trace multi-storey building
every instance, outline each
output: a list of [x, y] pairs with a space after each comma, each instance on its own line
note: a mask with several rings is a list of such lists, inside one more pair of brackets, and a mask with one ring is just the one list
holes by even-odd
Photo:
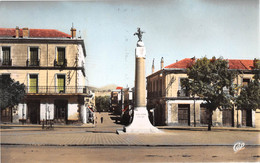
[[1, 120], [14, 123], [23, 122], [35, 124], [39, 124], [44, 120], [52, 120], [56, 123], [69, 123], [80, 122], [82, 118], [81, 112], [85, 109], [84, 104], [84, 97], [87, 95], [85, 83], [85, 71], [84, 67], [86, 54], [84, 40], [80, 38], [76, 38], [76, 29], [71, 27], [71, 35], [57, 30], [49, 29], [31, 29], [25, 28], [21, 29], [17, 28], [0, 28], [0, 75], [9, 77], [26, 85], [26, 96], [16, 107], [3, 109], [1, 112]]
[[122, 100], [121, 100], [123, 97], [123, 88], [121, 87], [117, 87], [117, 89], [111, 91], [110, 102], [110, 112], [111, 110], [114, 114], [121, 115], [122, 111]]
[[[182, 89], [181, 84], [181, 80], [187, 78], [186, 69], [188, 67], [195, 61], [195, 58], [186, 58], [165, 67], [163, 65], [163, 58], [161, 64], [161, 69], [154, 73], [154, 64], [152, 68], [153, 73], [147, 77], [147, 105], [148, 109], [154, 110], [154, 121], [156, 125], [185, 125], [194, 126], [194, 124], [200, 126], [207, 125], [208, 119], [206, 109], [203, 105], [203, 101], [197, 97], [194, 98], [190, 96]], [[212, 122], [214, 126], [247, 126], [260, 127], [260, 111], [258, 108], [256, 111], [244, 110], [237, 110], [235, 106], [233, 108], [227, 109], [223, 109], [223, 111], [217, 110], [213, 112], [213, 117]], [[229, 59], [229, 70], [239, 70], [240, 74], [236, 77], [234, 83], [240, 85], [244, 85], [248, 83], [253, 78], [252, 70], [254, 67], [254, 62], [257, 60], [241, 60]]]
[[121, 123], [125, 124], [129, 124], [129, 123], [132, 119], [132, 115], [134, 107], [134, 88], [131, 89], [127, 88], [117, 87], [117, 89], [111, 91], [110, 104], [110, 112], [111, 110], [114, 114], [121, 115]]

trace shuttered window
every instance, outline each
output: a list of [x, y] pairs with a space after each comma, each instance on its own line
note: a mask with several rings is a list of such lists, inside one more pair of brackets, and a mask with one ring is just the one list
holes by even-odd
[[57, 86], [58, 84], [57, 90], [58, 88], [58, 93], [65, 93], [65, 75], [57, 75]]
[[62, 65], [64, 65], [65, 59], [65, 48], [58, 48], [57, 51], [57, 64], [61, 66]]
[[9, 65], [11, 59], [10, 54], [10, 47], [2, 47], [3, 59], [3, 63], [1, 64], [5, 65]]
[[38, 48], [30, 48], [30, 61], [29, 59], [30, 66], [38, 66]]
[[29, 82], [29, 93], [37, 93], [38, 91], [38, 75], [30, 75]]

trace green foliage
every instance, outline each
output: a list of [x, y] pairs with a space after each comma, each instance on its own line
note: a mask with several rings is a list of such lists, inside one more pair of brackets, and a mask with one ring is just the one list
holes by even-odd
[[205, 101], [205, 106], [208, 110], [210, 117], [209, 123], [211, 123], [213, 111], [219, 108], [228, 108], [232, 106], [232, 103], [234, 91], [232, 84], [237, 73], [228, 70], [228, 61], [221, 58], [216, 59], [215, 57], [208, 59], [205, 57], [197, 60], [193, 65], [187, 68], [187, 72], [188, 78], [182, 82], [182, 87], [186, 89], [189, 93], [194, 96], [198, 96]]
[[247, 86], [242, 87], [242, 89], [239, 96], [238, 96], [236, 100], [236, 104], [238, 108], [238, 109], [255, 110], [260, 108], [260, 71], [260, 62], [258, 61], [255, 65], [255, 67], [253, 71], [254, 75], [253, 79], [255, 80], [249, 82]]
[[95, 98], [96, 108], [98, 112], [104, 111], [108, 111], [109, 110], [110, 98], [109, 96], [98, 96]]
[[2, 76], [0, 76], [0, 108], [3, 109], [7, 108], [8, 107], [12, 107], [16, 105], [24, 98], [25, 94], [25, 86], [24, 84], [20, 84], [17, 80], [17, 82], [10, 78], [2, 78]]

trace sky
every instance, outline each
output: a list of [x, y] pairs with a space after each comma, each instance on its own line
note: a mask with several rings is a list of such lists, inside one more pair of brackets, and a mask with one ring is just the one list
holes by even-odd
[[161, 57], [164, 57], [164, 66], [168, 65], [182, 59], [194, 57], [199, 58], [205, 56], [209, 58], [213, 56], [234, 59], [249, 59], [260, 58], [259, 25], [259, 0], [253, 0], [149, 0], [122, 1], [116, 0], [81, 1], [31, 2], [22, 1], [20, 2], [6, 2], [0, 1], [0, 28], [15, 28], [15, 26], [42, 29], [56, 29], [69, 34], [72, 24], [77, 30], [77, 35], [84, 39], [87, 54], [86, 61], [86, 78], [88, 86], [101, 87], [110, 84], [114, 84], [124, 87], [134, 87], [135, 65], [135, 49], [138, 38], [134, 34], [139, 26], [144, 32], [143, 39], [146, 49], [146, 75], [151, 74], [152, 61], [155, 59], [155, 71], [159, 70]]

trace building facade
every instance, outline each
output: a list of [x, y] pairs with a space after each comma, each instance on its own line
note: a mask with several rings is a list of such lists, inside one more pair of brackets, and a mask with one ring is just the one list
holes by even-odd
[[134, 88], [131, 89], [127, 88], [117, 87], [117, 89], [111, 91], [110, 104], [110, 111], [117, 115], [119, 115], [121, 116], [120, 120], [122, 124], [129, 124], [132, 120], [133, 116], [134, 102]]
[[82, 118], [81, 111], [84, 107], [84, 97], [87, 96], [87, 92], [85, 84], [85, 62], [86, 54], [84, 40], [76, 37], [76, 29], [71, 28], [71, 34], [67, 34], [57, 30], [47, 29], [30, 29], [26, 28], [20, 29], [17, 26], [15, 29], [9, 28], [0, 28], [0, 75], [9, 77], [26, 85], [26, 95], [23, 101], [13, 108], [7, 108], [2, 110], [1, 121], [4, 122], [40, 124], [43, 120], [51, 120], [55, 123], [62, 123], [64, 124], [81, 122]]
[[[194, 126], [206, 126], [208, 123], [207, 110], [203, 105], [203, 101], [197, 97], [194, 98], [190, 96], [182, 89], [181, 84], [181, 80], [187, 78], [186, 69], [188, 67], [195, 62], [195, 58], [186, 58], [177, 62], [172, 64], [165, 67], [163, 65], [163, 57], [161, 63], [161, 68], [158, 72], [154, 72], [154, 64], [152, 68], [153, 73], [147, 77], [147, 108], [154, 112], [153, 122], [154, 120], [155, 125], [159, 125]], [[225, 109], [224, 108], [222, 112], [218, 109], [213, 112], [212, 122], [213, 126], [245, 126], [260, 127], [260, 110], [258, 109], [255, 111], [237, 110], [235, 106], [233, 108]], [[253, 78], [252, 69], [254, 64], [254, 60], [229, 60], [229, 70], [239, 70], [240, 74], [236, 77], [234, 83], [241, 85], [246, 85]]]

